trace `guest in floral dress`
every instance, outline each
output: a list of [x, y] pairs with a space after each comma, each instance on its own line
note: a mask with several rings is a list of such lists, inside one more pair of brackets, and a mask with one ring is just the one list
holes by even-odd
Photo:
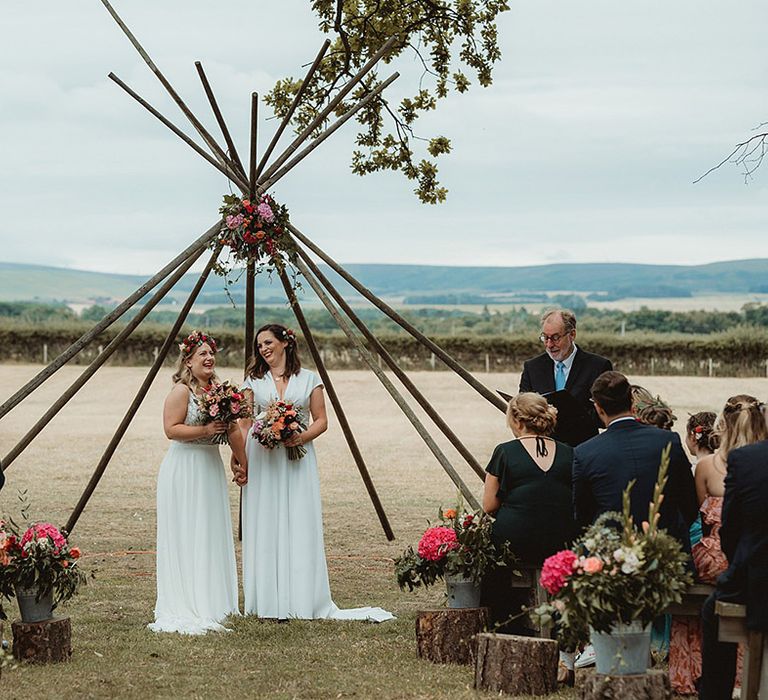
[[[715, 424], [713, 434], [720, 444], [713, 454], [702, 457], [697, 463], [695, 475], [696, 490], [702, 516], [704, 535], [692, 550], [698, 581], [713, 584], [729, 565], [721, 547], [719, 534], [728, 454], [734, 449], [768, 438], [768, 429], [757, 398], [747, 395], [739, 395], [729, 398]], [[696, 694], [696, 680], [701, 676], [701, 635], [700, 620], [684, 625], [673, 623], [669, 670], [670, 678], [674, 692], [681, 694]], [[739, 647], [737, 679], [740, 675], [743, 649]]]

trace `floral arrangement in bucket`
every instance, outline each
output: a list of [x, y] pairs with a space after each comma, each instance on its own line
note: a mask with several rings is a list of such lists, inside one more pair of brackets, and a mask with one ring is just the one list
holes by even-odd
[[622, 625], [632, 625], [644, 629], [672, 603], [679, 602], [692, 579], [686, 569], [687, 555], [683, 552], [679, 542], [657, 527], [669, 463], [669, 445], [663, 453], [648, 520], [638, 530], [634, 525], [630, 510], [631, 481], [623, 495], [623, 513], [609, 512], [600, 516], [570, 548], [557, 553], [544, 561], [540, 582], [552, 597], [549, 602], [535, 609], [532, 613], [543, 625], [557, 619], [562, 642], [569, 646], [588, 641], [596, 633], [610, 633]]
[[427, 587], [448, 576], [460, 576], [479, 584], [485, 574], [495, 568], [512, 566], [516, 559], [506, 543], [498, 548], [491, 539], [492, 517], [480, 511], [474, 513], [465, 511], [460, 504], [456, 508], [439, 509], [438, 516], [440, 524], [428, 527], [421, 537], [416, 550], [410, 545], [395, 561], [395, 573], [399, 587], [403, 590], [407, 587], [409, 591], [422, 585]]
[[[25, 528], [18, 525], [13, 518], [0, 521], [0, 619], [8, 619], [3, 606], [3, 599], [10, 600], [15, 594], [19, 600], [33, 595], [37, 603], [50, 597], [52, 610], [60, 603], [66, 602], [76, 594], [80, 585], [86, 583], [86, 576], [79, 566], [80, 550], [69, 543], [65, 533], [49, 523], [31, 523]], [[29, 505], [26, 500], [26, 493], [21, 493], [22, 517], [26, 522]]]

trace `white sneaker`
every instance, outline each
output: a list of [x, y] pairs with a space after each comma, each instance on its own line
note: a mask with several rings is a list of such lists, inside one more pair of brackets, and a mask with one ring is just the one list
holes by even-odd
[[588, 644], [575, 658], [575, 668], [578, 669], [584, 668], [595, 665], [596, 661], [596, 655], [592, 645]]

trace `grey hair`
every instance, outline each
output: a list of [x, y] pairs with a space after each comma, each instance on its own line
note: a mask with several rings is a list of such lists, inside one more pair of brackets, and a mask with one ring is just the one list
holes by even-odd
[[575, 314], [568, 309], [560, 308], [552, 308], [547, 310], [542, 314], [541, 319], [542, 324], [553, 315], [559, 315], [562, 319], [566, 333], [569, 333], [576, 330], [577, 323]]

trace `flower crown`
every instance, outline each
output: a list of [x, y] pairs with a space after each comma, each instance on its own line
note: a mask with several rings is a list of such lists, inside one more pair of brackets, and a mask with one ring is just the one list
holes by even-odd
[[288, 328], [284, 328], [281, 332], [282, 339], [290, 344], [295, 345], [296, 343], [296, 337], [295, 333], [292, 329]]
[[214, 338], [200, 331], [195, 330], [177, 346], [184, 356], [190, 354], [198, 347], [199, 347], [205, 343], [209, 345], [213, 353], [216, 353], [218, 350], [216, 342]]

